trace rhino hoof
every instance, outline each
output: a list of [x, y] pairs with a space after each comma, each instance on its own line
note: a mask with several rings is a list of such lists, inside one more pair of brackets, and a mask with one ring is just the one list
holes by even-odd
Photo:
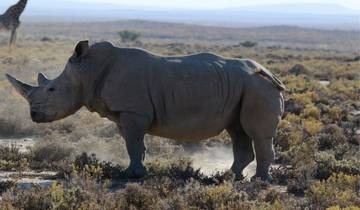
[[126, 177], [129, 178], [134, 178], [136, 179], [144, 177], [146, 174], [146, 172], [145, 168], [127, 168], [124, 172]]
[[271, 175], [267, 174], [255, 174], [251, 179], [251, 181], [253, 181], [257, 179], [259, 179], [265, 182], [271, 183], [272, 181], [273, 180]]
[[235, 181], [241, 181], [245, 179], [245, 177], [241, 174], [237, 175], [236, 173], [234, 180]]

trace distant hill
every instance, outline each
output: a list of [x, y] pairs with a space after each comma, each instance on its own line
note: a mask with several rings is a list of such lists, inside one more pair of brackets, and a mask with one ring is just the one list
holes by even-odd
[[360, 11], [351, 9], [335, 4], [325, 4], [305, 3], [301, 4], [297, 3], [290, 4], [277, 4], [269, 5], [249, 6], [237, 8], [230, 8], [227, 10], [234, 11], [232, 10], [245, 11], [261, 12], [268, 13], [291, 14], [306, 14], [329, 15], [359, 15]]
[[[252, 6], [212, 10], [186, 10], [174, 9], [146, 8], [132, 7], [106, 3], [84, 3], [73, 0], [54, 0], [50, 1], [46, 0], [30, 0], [25, 15], [27, 17], [24, 21], [34, 20], [49, 21], [110, 21], [124, 19], [136, 19], [175, 22], [190, 23], [219, 26], [240, 27], [254, 27], [274, 25], [291, 25], [295, 26], [334, 29], [360, 30], [360, 11], [350, 9], [334, 4], [289, 4], [267, 5]], [[17, 1], [15, 0], [2, 0], [0, 6], [0, 10], [3, 11], [10, 5]]]
[[289, 26], [275, 26], [244, 28], [240, 28], [217, 26], [206, 26], [190, 24], [149, 21], [131, 20], [124, 20], [120, 21], [98, 22], [82, 22], [66, 23], [62, 22], [58, 23], [50, 22], [43, 23], [35, 22], [26, 22], [20, 29], [19, 34], [35, 35], [40, 39], [45, 36], [53, 38], [78, 40], [86, 38], [93, 41], [114, 40], [119, 40], [118, 32], [125, 30], [135, 31], [141, 34], [141, 42], [146, 43], [187, 43], [222, 46], [223, 45], [238, 45], [239, 43], [249, 41], [258, 43], [258, 46], [278, 46], [296, 48], [300, 50], [319, 49], [336, 51], [345, 51], [358, 52], [358, 43], [360, 43], [359, 31], [327, 30], [305, 28]]

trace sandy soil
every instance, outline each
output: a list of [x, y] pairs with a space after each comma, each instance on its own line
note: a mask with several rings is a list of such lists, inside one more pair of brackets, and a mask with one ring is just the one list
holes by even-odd
[[[50, 171], [44, 171], [40, 172], [30, 171], [23, 172], [13, 171], [0, 171], [0, 181], [13, 181], [17, 183], [18, 183], [18, 187], [23, 188], [30, 188], [35, 184], [42, 186], [50, 186], [53, 181], [50, 178], [56, 175], [56, 172]], [[15, 146], [19, 148], [20, 152], [28, 152], [30, 148], [34, 146], [36, 140], [32, 138], [23, 138], [19, 139], [0, 139], [0, 146], [8, 147]]]

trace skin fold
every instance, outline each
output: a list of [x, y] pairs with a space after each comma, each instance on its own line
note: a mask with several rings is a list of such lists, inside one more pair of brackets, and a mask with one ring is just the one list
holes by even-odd
[[96, 112], [116, 123], [125, 141], [130, 160], [130, 164], [126, 172], [128, 176], [137, 178], [145, 175], [146, 171], [143, 165], [145, 154], [144, 135], [148, 134], [185, 141], [197, 141], [217, 135], [224, 130], [228, 131], [233, 143], [234, 162], [231, 168], [238, 178], [242, 178], [242, 170], [256, 157], [257, 165], [255, 177], [270, 181], [269, 168], [274, 159], [273, 140], [276, 129], [284, 110], [284, 105], [282, 93], [284, 86], [273, 74], [257, 63], [248, 59], [236, 59], [226, 58], [209, 53], [203, 53], [180, 57], [167, 57], [156, 55], [141, 49], [131, 48], [116, 48], [111, 43], [105, 42], [97, 43], [90, 46], [88, 41], [82, 41], [77, 44], [73, 55], [69, 59], [63, 72], [55, 80], [48, 80], [43, 74], [39, 74], [38, 79], [39, 85], [35, 87], [16, 80], [13, 76], [7, 75], [8, 79], [21, 95], [27, 99], [30, 105], [30, 112], [33, 121], [39, 123], [50, 122], [65, 118], [85, 106], [92, 112]]

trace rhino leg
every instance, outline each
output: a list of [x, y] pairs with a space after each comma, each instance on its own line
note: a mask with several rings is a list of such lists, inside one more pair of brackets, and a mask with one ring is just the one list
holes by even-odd
[[257, 163], [256, 173], [252, 179], [259, 178], [262, 180], [271, 182], [272, 178], [270, 174], [269, 175], [269, 170], [270, 166], [274, 160], [275, 155], [274, 154], [273, 146], [272, 141], [273, 143], [272, 138], [262, 138], [254, 140], [254, 146], [256, 155], [256, 159]]
[[245, 132], [250, 136], [253, 141], [257, 164], [256, 173], [254, 178], [260, 178], [265, 181], [271, 181], [272, 179], [269, 173], [270, 164], [274, 161], [273, 138], [275, 135], [277, 126], [281, 118], [283, 111], [283, 99], [281, 94], [274, 88], [266, 90], [266, 91], [260, 88], [251, 91], [246, 96], [243, 101], [240, 113], [240, 118], [241, 124]]
[[241, 123], [237, 123], [227, 128], [227, 132], [228, 132], [232, 140], [233, 148], [234, 161], [232, 165], [231, 169], [235, 174], [237, 176], [234, 178], [239, 180], [244, 178], [242, 173], [244, 168], [250, 163], [254, 160], [254, 152], [253, 150], [251, 138], [245, 133], [240, 124]]
[[130, 161], [130, 166], [126, 169], [125, 174], [130, 178], [140, 178], [146, 175], [146, 170], [143, 165], [143, 161], [145, 156], [145, 151], [146, 149], [144, 143], [144, 139], [145, 131], [148, 126], [148, 120], [140, 115], [132, 113], [122, 113], [120, 116], [120, 122], [118, 126], [120, 130], [121, 135], [122, 135], [126, 142], [127, 151], [129, 155]]
[[271, 164], [274, 160], [273, 139], [278, 123], [280, 120], [280, 115], [277, 115], [275, 111], [275, 113], [268, 113], [258, 116], [255, 114], [245, 114], [241, 117], [241, 121], [243, 126], [246, 133], [250, 135], [253, 141], [256, 158], [257, 165], [256, 172], [255, 176], [252, 178], [260, 178], [265, 181], [271, 182], [272, 178], [269, 173], [269, 169]]

